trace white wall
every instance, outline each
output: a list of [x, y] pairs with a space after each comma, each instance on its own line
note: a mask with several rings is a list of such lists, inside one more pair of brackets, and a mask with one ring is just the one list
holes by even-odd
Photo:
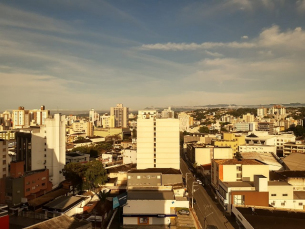
[[49, 169], [50, 180], [53, 184], [53, 188], [57, 187], [65, 178], [64, 177], [62, 171], [66, 162], [66, 155], [65, 132], [65, 116], [60, 116], [60, 114], [55, 114], [53, 119], [49, 118], [45, 119], [45, 126], [41, 126], [39, 133], [32, 133], [32, 170], [41, 169], [45, 168]]

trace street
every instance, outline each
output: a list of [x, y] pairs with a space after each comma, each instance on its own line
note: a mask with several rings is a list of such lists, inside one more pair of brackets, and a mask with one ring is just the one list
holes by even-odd
[[220, 229], [235, 228], [228, 221], [224, 215], [222, 211], [219, 210], [215, 203], [208, 194], [203, 186], [198, 184], [194, 178], [193, 174], [189, 171], [188, 167], [189, 167], [183, 159], [181, 159], [181, 170], [187, 182], [189, 197], [192, 197], [192, 187], [194, 190], [194, 199], [197, 201], [194, 204], [194, 209], [197, 215], [201, 225], [203, 229], [207, 228], [207, 225], [213, 225]]

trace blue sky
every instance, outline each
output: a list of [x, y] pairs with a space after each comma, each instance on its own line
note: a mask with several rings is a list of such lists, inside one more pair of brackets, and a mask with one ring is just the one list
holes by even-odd
[[255, 104], [304, 102], [305, 68], [305, 0], [204, 0], [200, 1], [184, 0], [114, 0], [110, 1], [94, 0], [56, 0], [48, 1], [0, 1], [0, 62], [1, 110], [14, 109], [21, 105], [27, 108], [38, 108], [43, 104], [49, 109], [106, 109], [120, 102], [134, 110], [150, 106], [160, 106], [199, 105], [225, 103], [230, 104]]

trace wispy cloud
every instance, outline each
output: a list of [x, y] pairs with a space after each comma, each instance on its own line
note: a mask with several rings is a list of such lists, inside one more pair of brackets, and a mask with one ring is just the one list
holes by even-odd
[[305, 11], [305, 0], [298, 0], [296, 3], [297, 11], [301, 13], [304, 13]]
[[155, 44], [149, 44], [143, 45], [138, 49], [145, 50], [153, 50], [174, 51], [192, 50], [205, 49], [209, 49], [221, 47], [236, 48], [251, 48], [255, 47], [255, 43], [251, 43], [243, 42], [244, 43], [234, 42], [225, 43], [219, 42], [205, 42], [200, 44], [194, 43], [169, 43], [171, 42], [163, 44], [159, 43]]

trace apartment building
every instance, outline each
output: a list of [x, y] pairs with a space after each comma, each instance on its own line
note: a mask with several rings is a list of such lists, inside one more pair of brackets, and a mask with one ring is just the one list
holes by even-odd
[[239, 152], [242, 153], [246, 152], [250, 152], [263, 153], [261, 154], [267, 153], [271, 153], [276, 154], [276, 146], [268, 145], [252, 144], [246, 144], [244, 145], [240, 145], [239, 148]]
[[254, 181], [254, 175], [262, 175], [269, 179], [269, 167], [268, 165], [257, 160], [249, 159], [240, 159], [242, 160], [234, 159], [213, 159], [211, 167], [211, 183], [213, 187], [217, 190], [219, 189], [219, 181], [225, 182], [246, 181]]
[[190, 115], [186, 114], [185, 112], [181, 112], [181, 114], [180, 112], [178, 116], [179, 124], [179, 131], [185, 132], [183, 131], [189, 131], [190, 125], [190, 117], [191, 119]]
[[49, 118], [45, 120], [45, 125], [40, 127], [39, 131], [32, 132], [31, 151], [31, 170], [49, 169], [50, 180], [53, 184], [53, 188], [57, 187], [65, 178], [64, 177], [62, 171], [66, 162], [66, 152], [65, 133], [66, 129], [65, 122], [65, 115], [55, 114], [53, 118]]
[[255, 118], [253, 114], [247, 113], [245, 116], [244, 114], [242, 120], [245, 122], [249, 123], [250, 122], [254, 122], [254, 118]]
[[101, 116], [100, 115], [101, 123], [102, 127], [105, 128], [111, 128], [115, 127], [115, 120], [114, 116], [108, 115], [109, 114], [105, 114]]
[[257, 108], [257, 116], [262, 117], [268, 116], [267, 115], [267, 108], [263, 107], [259, 107], [261, 108]]
[[14, 110], [12, 111], [13, 123], [13, 127], [14, 129], [21, 128], [25, 128], [30, 126], [30, 122], [29, 111], [24, 109], [25, 108], [21, 106], [17, 109], [19, 110]]
[[149, 117], [145, 119], [139, 118], [137, 126], [137, 169], [154, 168], [171, 168], [180, 169], [180, 157], [179, 134], [179, 119], [157, 119]]
[[190, 162], [197, 165], [197, 166], [211, 164], [211, 160], [214, 159], [232, 159], [234, 155], [233, 156], [233, 151], [231, 147], [218, 147], [210, 146], [202, 144], [191, 144], [191, 143], [187, 145], [187, 155]]
[[283, 144], [283, 156], [287, 156], [293, 153], [305, 153], [305, 143], [301, 142], [303, 141], [298, 140], [294, 142], [287, 142]]
[[220, 139], [213, 140], [213, 145], [219, 147], [231, 147], [233, 151], [234, 155], [238, 150], [238, 148], [240, 145], [244, 145], [246, 143], [245, 140], [245, 136], [241, 135], [239, 135], [232, 133], [223, 133], [223, 139], [219, 140]]
[[44, 125], [45, 123], [45, 119], [49, 117], [50, 115], [50, 110], [46, 110], [44, 105], [42, 105], [40, 109], [33, 110], [29, 110], [29, 116], [30, 122], [34, 125]]
[[170, 109], [172, 108], [170, 107], [167, 108], [169, 109], [164, 109], [161, 113], [161, 118], [174, 118], [174, 111]]
[[219, 181], [219, 188], [216, 192], [218, 199], [220, 203], [223, 207], [226, 212], [231, 213], [233, 205], [240, 206], [263, 206], [268, 207], [269, 205], [268, 179], [261, 175], [254, 175], [253, 182], [246, 181], [244, 182], [238, 181], [240, 182], [231, 182]]
[[49, 180], [49, 172], [47, 169], [28, 171], [29, 172], [24, 171], [24, 161], [13, 161], [10, 165], [10, 176], [6, 178], [6, 203], [10, 206], [15, 206], [33, 199], [46, 193], [52, 190], [52, 184]]
[[275, 133], [274, 130], [274, 123], [270, 122], [258, 122], [257, 125], [257, 130], [260, 131], [266, 131], [271, 135]]
[[111, 107], [110, 110], [110, 116], [114, 116], [114, 126], [117, 127], [127, 128], [128, 126], [128, 117], [129, 109], [128, 107], [124, 107], [123, 104], [117, 104], [117, 106], [115, 107]]
[[92, 122], [94, 126], [98, 127], [99, 125], [100, 127], [100, 115], [92, 108], [89, 112], [89, 122]]

